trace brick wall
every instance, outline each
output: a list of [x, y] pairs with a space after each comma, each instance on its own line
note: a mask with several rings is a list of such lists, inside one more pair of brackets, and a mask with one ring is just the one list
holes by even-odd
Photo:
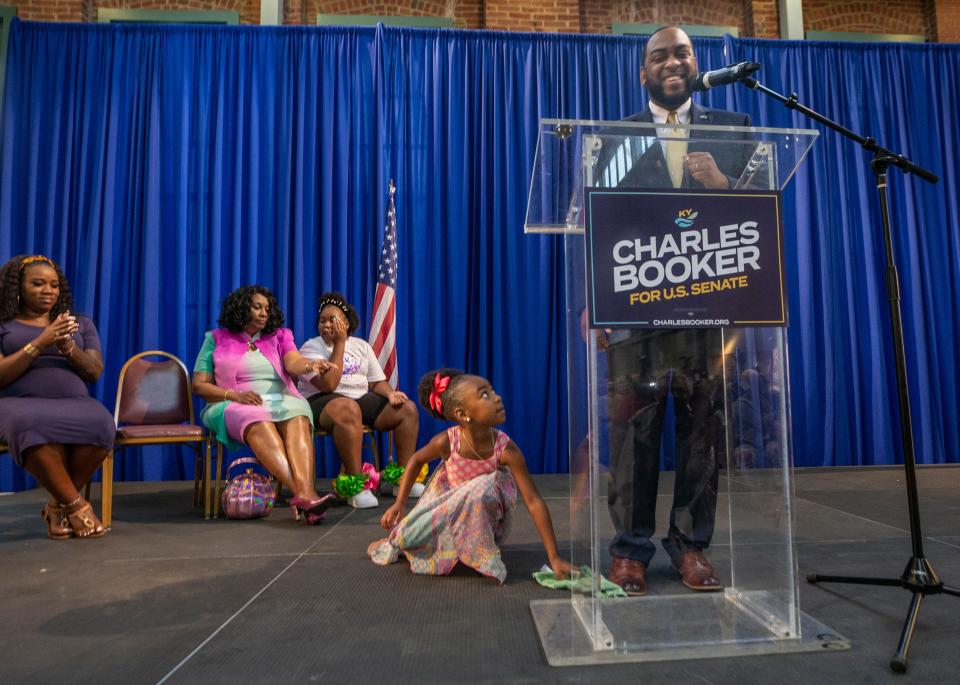
[[484, 0], [484, 18], [485, 28], [495, 30], [539, 31], [548, 32], [580, 32], [580, 0]]
[[132, 9], [155, 10], [196, 10], [219, 11], [235, 11], [239, 13], [241, 23], [250, 24], [260, 24], [260, 0], [86, 0], [90, 11], [90, 21], [97, 21], [97, 9]]
[[484, 28], [484, 0], [460, 0], [455, 3], [454, 18], [455, 24], [458, 28], [477, 29]]
[[714, 0], [710, 2], [654, 2], [639, 0], [580, 0], [581, 20], [584, 33], [609, 33], [613, 23], [666, 24], [693, 24], [738, 27], [741, 35], [745, 35], [746, 26], [744, 14], [744, 0]]
[[956, 0], [937, 0], [934, 10], [934, 24], [937, 40], [941, 42], [960, 42], [960, 1]]
[[[456, 27], [475, 29], [607, 33], [613, 23], [669, 23], [737, 26], [741, 35], [776, 38], [779, 34], [778, 0], [531, 0], [399, 0], [392, 2], [365, 0], [284, 0], [284, 23], [312, 25], [318, 13], [452, 17]], [[808, 30], [922, 34], [930, 40], [960, 42], [960, 0], [803, 0], [804, 28]], [[230, 10], [239, 11], [242, 23], [259, 24], [260, 0], [0, 0], [0, 4], [14, 4], [22, 19], [48, 21], [95, 21], [97, 8]]]
[[87, 3], [82, 0], [4, 0], [4, 4], [17, 6], [17, 15], [20, 19], [39, 21], [53, 21], [76, 22], [87, 20], [85, 16]]
[[260, 24], [261, 0], [247, 0], [240, 11], [240, 20], [241, 24]]
[[779, 4], [777, 0], [744, 0], [744, 12], [746, 31], [741, 33], [742, 36], [747, 36], [763, 38], [778, 38], [780, 34], [779, 23]]
[[300, 0], [304, 7], [305, 16], [303, 22], [284, 22], [293, 23], [315, 24], [317, 14], [359, 14], [379, 16], [408, 16], [449, 17], [453, 19], [455, 27], [477, 29], [483, 28], [483, 0], [399, 0], [390, 3], [365, 0]]
[[[316, 12], [310, 15], [306, 0], [285, 0], [283, 7], [283, 24], [288, 25], [300, 25], [315, 24], [316, 18]], [[310, 16], [310, 21], [306, 18]]]
[[22, 19], [36, 21], [97, 22], [97, 9], [199, 10], [239, 11], [241, 23], [258, 24], [260, 20], [260, 0], [11, 0], [0, 0], [0, 4], [11, 4], [17, 7], [17, 16]]
[[[926, 0], [804, 0], [803, 4], [804, 30], [825, 31], [851, 31], [869, 33], [915, 34], [925, 34], [927, 26], [926, 14], [928, 10]], [[957, 0], [946, 0], [955, 5]], [[938, 1], [942, 5], [945, 0]]]

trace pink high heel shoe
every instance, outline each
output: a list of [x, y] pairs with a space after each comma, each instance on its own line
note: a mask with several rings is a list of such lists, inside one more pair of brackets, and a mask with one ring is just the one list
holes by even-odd
[[327, 508], [332, 504], [335, 499], [334, 495], [328, 493], [315, 499], [308, 499], [296, 496], [291, 499], [289, 503], [293, 511], [295, 520], [299, 521], [304, 514], [308, 525], [316, 525], [320, 523], [324, 520]]

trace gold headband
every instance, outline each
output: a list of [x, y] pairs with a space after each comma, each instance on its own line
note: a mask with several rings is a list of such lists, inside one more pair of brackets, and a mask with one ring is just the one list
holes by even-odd
[[23, 259], [20, 264], [20, 268], [21, 270], [30, 265], [39, 262], [44, 262], [52, 266], [53, 262], [48, 258], [44, 256], [40, 255], [34, 255]]

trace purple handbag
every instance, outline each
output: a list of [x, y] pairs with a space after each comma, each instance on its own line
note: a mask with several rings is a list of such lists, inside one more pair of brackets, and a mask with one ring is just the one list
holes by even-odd
[[[270, 479], [248, 468], [245, 472], [237, 475], [230, 479], [226, 485], [221, 497], [221, 507], [227, 517], [233, 519], [245, 519], [265, 517], [269, 514], [273, 507], [275, 499], [275, 493], [273, 485]], [[239, 464], [250, 463], [255, 464], [259, 463], [255, 458], [247, 457], [235, 460], [228, 466], [227, 473], [228, 478], [233, 467]]]

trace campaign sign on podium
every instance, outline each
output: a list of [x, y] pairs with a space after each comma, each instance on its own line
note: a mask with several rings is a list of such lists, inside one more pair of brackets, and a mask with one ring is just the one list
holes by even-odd
[[590, 320], [593, 327], [655, 328], [786, 325], [786, 304], [780, 220], [780, 193], [769, 191], [653, 191], [589, 188], [586, 192], [587, 283]]
[[[564, 250], [570, 488], [570, 539], [563, 544], [579, 577], [566, 599], [531, 601], [531, 610], [549, 664], [560, 665], [675, 659], [848, 648], [848, 641], [800, 610], [794, 519], [784, 268], [779, 195], [817, 138], [817, 131], [598, 121], [542, 120], [529, 195], [525, 232], [559, 234]], [[710, 155], [729, 188], [705, 189], [686, 172], [675, 189], [663, 154], [669, 141], [677, 141], [681, 129], [687, 151]], [[614, 556], [647, 563], [647, 596], [615, 597], [601, 589], [600, 575], [609, 573]], [[721, 586], [715, 592], [696, 592], [684, 586], [670, 560], [691, 549], [700, 549], [716, 570]]]

